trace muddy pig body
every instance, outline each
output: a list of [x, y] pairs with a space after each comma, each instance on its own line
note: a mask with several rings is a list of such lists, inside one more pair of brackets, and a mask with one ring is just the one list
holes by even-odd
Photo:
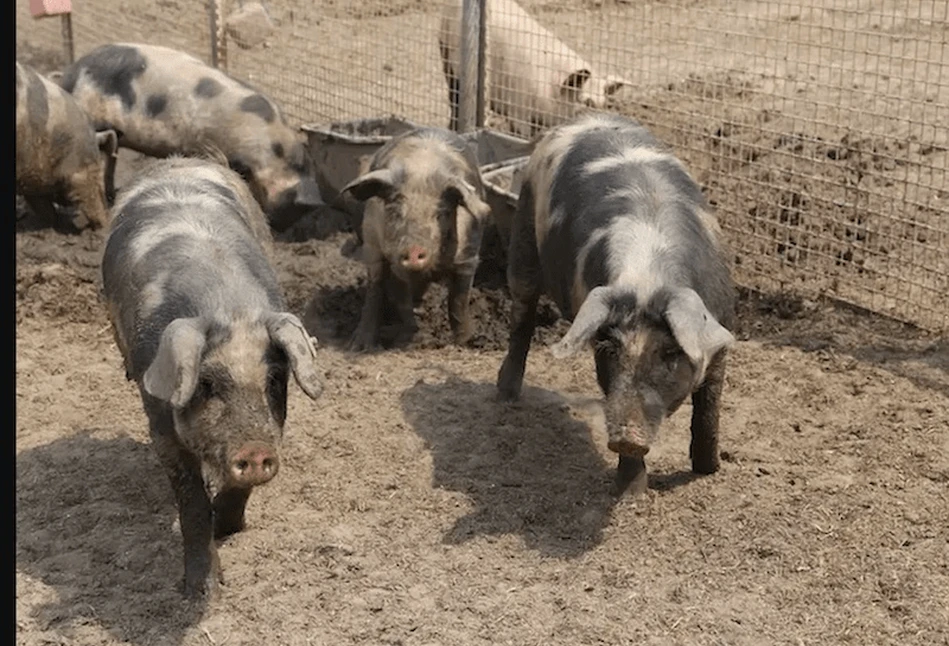
[[560, 359], [587, 347], [593, 347], [598, 382], [605, 396], [605, 416], [610, 449], [619, 454], [618, 487], [645, 488], [645, 456], [657, 435], [660, 424], [690, 396], [693, 402], [691, 456], [694, 472], [711, 473], [717, 470], [719, 409], [727, 347], [733, 344], [734, 290], [720, 242], [719, 228], [698, 186], [676, 158], [637, 122], [616, 115], [586, 115], [553, 129], [540, 140], [526, 167], [509, 249], [508, 282], [514, 302], [509, 349], [498, 375], [499, 396], [507, 401], [519, 397], [538, 298], [545, 291], [573, 325], [552, 351]]
[[484, 224], [490, 212], [474, 153], [466, 141], [454, 133], [438, 128], [419, 128], [396, 136], [376, 152], [368, 163], [368, 169], [342, 190], [367, 203], [362, 222], [362, 259], [368, 268], [368, 289], [359, 324], [349, 344], [352, 350], [366, 350], [376, 344], [386, 300], [394, 304], [401, 320], [403, 338], [415, 332], [413, 304], [418, 302], [432, 281], [447, 281], [449, 321], [456, 343], [465, 344], [471, 335], [469, 307], [470, 291], [479, 260], [479, 252]]
[[[515, 134], [530, 138], [540, 130], [571, 118], [578, 109], [606, 107], [608, 100], [630, 83], [621, 77], [603, 74], [536, 20], [515, 0], [486, 0], [486, 100], [491, 110], [508, 118]], [[449, 87], [449, 102], [451, 109], [449, 129], [456, 130], [460, 97], [461, 40], [463, 0], [450, 0], [443, 7], [439, 36], [439, 42], [444, 74]]]
[[98, 128], [114, 128], [119, 133], [119, 145], [156, 158], [174, 154], [197, 155], [214, 148], [226, 157], [229, 166], [244, 177], [275, 229], [287, 228], [308, 210], [322, 203], [302, 134], [289, 127], [278, 107], [270, 98], [188, 54], [162, 46], [128, 43], [117, 43], [101, 46], [82, 57], [64, 71], [60, 83], [92, 117]]
[[108, 224], [108, 201], [111, 197], [117, 135], [111, 130], [96, 133], [88, 116], [79, 106], [72, 96], [55, 83], [29, 67], [16, 62], [16, 178], [17, 192], [24, 196], [31, 209], [49, 222], [56, 218], [53, 202], [66, 202], [76, 206], [92, 228], [100, 228]]
[[[124, 360], [127, 378], [138, 384], [154, 447], [171, 481], [178, 506], [184, 546], [185, 590], [189, 597], [215, 591], [221, 575], [214, 541], [244, 528], [244, 507], [252, 489], [276, 476], [287, 406], [288, 377], [291, 372], [309, 398], [319, 397], [322, 387], [316, 372], [313, 342], [296, 317], [289, 313], [269, 261], [270, 232], [262, 212], [239, 175], [219, 164], [198, 159], [174, 157], [150, 162], [118, 195], [102, 262], [102, 286], [115, 339]], [[210, 496], [202, 473], [217, 494]]]

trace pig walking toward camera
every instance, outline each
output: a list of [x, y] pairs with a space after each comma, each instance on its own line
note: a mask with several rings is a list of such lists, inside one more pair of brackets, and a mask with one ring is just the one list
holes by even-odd
[[735, 341], [727, 328], [733, 322], [734, 290], [719, 240], [719, 227], [707, 208], [703, 194], [681, 163], [638, 123], [620, 116], [587, 115], [549, 131], [539, 142], [526, 167], [510, 244], [508, 278], [513, 304], [509, 350], [499, 372], [497, 385], [501, 399], [516, 400], [521, 390], [539, 295], [546, 291], [573, 325], [552, 350], [557, 358], [569, 357], [584, 347], [593, 347], [598, 382], [604, 394], [608, 447], [619, 454], [618, 487], [646, 488], [645, 458], [661, 424], [691, 395], [693, 405], [690, 452], [693, 471], [708, 475], [719, 468], [718, 443], [719, 409], [724, 376], [726, 349]]
[[[287, 410], [288, 374], [292, 372], [299, 386], [313, 400], [323, 391], [314, 360], [314, 344], [297, 317], [289, 313], [269, 261], [270, 233], [261, 210], [238, 175], [223, 166], [198, 159], [172, 158], [151, 162], [118, 196], [102, 262], [103, 291], [116, 341], [124, 360], [127, 378], [138, 383], [154, 447], [175, 491], [184, 546], [185, 592], [190, 596], [214, 592], [221, 579], [215, 541], [244, 528], [244, 509], [252, 488], [270, 482], [279, 469], [279, 449]], [[202, 474], [203, 469], [217, 494], [210, 498]]]
[[[579, 108], [604, 108], [611, 97], [630, 83], [618, 76], [598, 74], [589, 63], [538, 22], [514, 0], [487, 0], [485, 6], [486, 44], [486, 101], [491, 110], [508, 118], [516, 135], [532, 137], [541, 129], [557, 124], [573, 116]], [[459, 110], [462, 20], [463, 0], [451, 0], [444, 5], [441, 19], [439, 42], [444, 74], [448, 83], [451, 112], [449, 128], [456, 131]]]
[[52, 202], [67, 202], [76, 206], [92, 228], [102, 228], [108, 221], [108, 201], [111, 197], [116, 135], [112, 130], [96, 133], [87, 115], [67, 92], [29, 67], [16, 62], [16, 187], [34, 213], [51, 223], [57, 216]]
[[157, 158], [175, 154], [200, 156], [210, 149], [220, 151], [227, 159], [227, 164], [245, 179], [276, 230], [287, 228], [308, 210], [322, 203], [302, 134], [289, 127], [277, 106], [268, 97], [184, 52], [156, 45], [118, 43], [101, 46], [82, 57], [64, 71], [60, 83], [91, 116], [98, 128], [114, 128], [119, 134], [119, 145]]
[[435, 128], [418, 128], [394, 137], [372, 156], [366, 172], [342, 189], [358, 200], [367, 202], [362, 222], [362, 260], [368, 265], [368, 289], [359, 324], [349, 346], [354, 350], [368, 350], [376, 344], [386, 300], [395, 306], [403, 325], [402, 337], [411, 336], [415, 330], [413, 305], [420, 300], [431, 282], [447, 280], [449, 322], [456, 343], [464, 345], [471, 336], [469, 309], [470, 291], [478, 263], [483, 228], [490, 211], [475, 157], [466, 140], [451, 132]]

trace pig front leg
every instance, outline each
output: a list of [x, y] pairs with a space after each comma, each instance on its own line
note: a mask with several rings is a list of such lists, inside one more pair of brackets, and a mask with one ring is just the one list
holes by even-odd
[[359, 322], [349, 344], [349, 349], [358, 352], [369, 350], [375, 347], [381, 323], [385, 298], [385, 263], [383, 258], [377, 256], [373, 258], [366, 258], [369, 269], [367, 291]]
[[419, 288], [424, 292], [424, 287], [402, 280], [390, 271], [386, 271], [385, 285], [386, 299], [395, 307], [400, 323], [394, 340], [396, 344], [409, 343], [418, 329], [416, 322], [414, 310], [415, 290]]
[[520, 397], [527, 357], [536, 323], [536, 309], [542, 289], [542, 279], [540, 257], [537, 249], [533, 221], [533, 202], [530, 184], [525, 184], [521, 191], [517, 213], [512, 228], [509, 246], [507, 276], [509, 289], [512, 299], [512, 317], [508, 350], [499, 372], [497, 381], [498, 397], [503, 401], [513, 401]]
[[245, 526], [245, 513], [246, 505], [253, 488], [231, 488], [219, 492], [214, 498], [213, 505], [214, 537], [219, 540], [243, 530]]
[[474, 269], [465, 267], [457, 269], [449, 276], [448, 295], [448, 308], [449, 324], [453, 334], [455, 344], [462, 346], [466, 345], [472, 336], [472, 327], [470, 319], [470, 295], [475, 273]]
[[718, 439], [720, 404], [724, 380], [726, 357], [726, 351], [722, 350], [713, 360], [706, 372], [705, 381], [692, 395], [693, 408], [691, 423], [691, 433], [690, 454], [693, 472], [701, 474], [711, 474], [716, 472], [720, 465], [719, 458]]
[[[184, 550], [184, 594], [191, 599], [204, 596], [215, 597], [223, 580], [217, 552], [212, 533], [212, 505], [206, 490], [199, 458], [183, 448], [177, 439], [171, 411], [160, 404], [146, 404], [152, 443], [172, 485], [178, 510]], [[142, 390], [143, 399], [151, 397]]]

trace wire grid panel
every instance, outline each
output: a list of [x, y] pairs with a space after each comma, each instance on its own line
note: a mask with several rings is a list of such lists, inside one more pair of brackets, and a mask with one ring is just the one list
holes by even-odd
[[[210, 62], [210, 26], [207, 2], [203, 0], [73, 0], [72, 22], [75, 54], [77, 59], [99, 45], [116, 42], [141, 43], [166, 46], [188, 52], [206, 62]], [[39, 56], [52, 69], [61, 69], [65, 64], [59, 17], [51, 17], [35, 20], [30, 17], [27, 2], [17, 2], [17, 55], [25, 54], [29, 57]]]
[[[437, 3], [406, 0], [358, 0], [342, 3], [306, 0], [264, 0], [264, 5], [276, 29], [262, 46], [243, 50], [230, 39], [227, 46], [227, 72], [267, 92], [282, 106], [288, 119], [293, 123], [332, 122], [395, 115], [419, 124], [448, 126], [447, 86], [441, 71], [437, 37], [439, 7]], [[227, 0], [226, 16], [239, 7], [237, 0]]]
[[706, 190], [727, 235], [738, 282], [746, 286], [833, 297], [937, 331], [949, 330], [949, 152], [949, 3], [940, 0], [668, 0], [658, 3], [600, 0], [535, 1], [488, 0], [487, 68], [489, 123], [508, 131], [534, 135], [579, 109], [604, 106], [637, 117], [676, 149]]

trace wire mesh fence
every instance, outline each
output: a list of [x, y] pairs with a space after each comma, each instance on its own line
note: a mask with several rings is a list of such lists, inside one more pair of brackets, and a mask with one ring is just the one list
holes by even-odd
[[[578, 109], [600, 108], [619, 111], [641, 120], [675, 148], [705, 188], [728, 237], [736, 279], [745, 286], [809, 297], [826, 295], [936, 331], [949, 331], [949, 3], [939, 0], [486, 0], [483, 96], [486, 126], [530, 138]], [[448, 77], [459, 75], [462, 0], [264, 0], [274, 30], [261, 45], [245, 49], [228, 39], [222, 62], [228, 72], [269, 92], [295, 124], [326, 123], [392, 115], [420, 124], [448, 126], [452, 115]], [[212, 45], [210, 4], [199, 0], [73, 0], [76, 56], [105, 41], [140, 41], [179, 47], [210, 62]], [[24, 1], [17, 8], [17, 57], [34, 57], [55, 68], [65, 62], [58, 20], [31, 20]], [[238, 0], [217, 0], [224, 18], [243, 6]]]

